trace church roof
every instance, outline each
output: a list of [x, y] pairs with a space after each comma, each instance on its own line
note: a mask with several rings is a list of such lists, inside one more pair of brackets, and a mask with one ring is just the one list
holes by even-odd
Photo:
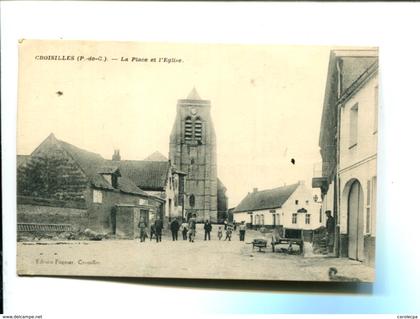
[[201, 98], [198, 93], [195, 87], [191, 90], [191, 91], [187, 97], [188, 100], [201, 100]]
[[255, 191], [247, 195], [239, 204], [235, 209], [234, 212], [241, 212], [268, 209], [278, 208], [282, 206], [295, 191], [299, 185], [298, 183], [296, 184], [288, 185], [272, 189], [260, 191]]
[[162, 161], [167, 162], [168, 160], [163, 154], [158, 151], [155, 151], [155, 152], [151, 154], [143, 160], [148, 161]]

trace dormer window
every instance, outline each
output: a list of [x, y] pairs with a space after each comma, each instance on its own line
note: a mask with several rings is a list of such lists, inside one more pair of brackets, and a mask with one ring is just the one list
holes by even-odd
[[118, 167], [102, 167], [98, 172], [110, 185], [111, 186], [116, 189], [118, 188], [118, 177], [121, 177], [120, 171], [119, 171]]

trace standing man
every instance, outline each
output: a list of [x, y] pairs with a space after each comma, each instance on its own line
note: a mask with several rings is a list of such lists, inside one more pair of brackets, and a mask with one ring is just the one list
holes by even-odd
[[207, 219], [204, 225], [205, 234], [204, 241], [205, 239], [206, 241], [208, 236], [208, 240], [211, 240], [210, 235], [212, 229], [212, 225], [211, 224]]
[[161, 221], [160, 216], [157, 216], [157, 217], [154, 224], [155, 228], [156, 240], [156, 242], [161, 242], [162, 238], [162, 234], [163, 224], [162, 219]]
[[147, 225], [145, 221], [144, 222], [144, 217], [141, 217], [139, 222], [138, 227], [140, 231], [140, 242], [144, 242], [146, 237], [146, 231]]
[[245, 241], [245, 236], [246, 226], [244, 221], [243, 220], [239, 226], [239, 229], [240, 241]]
[[176, 218], [171, 222], [170, 226], [172, 235], [173, 242], [174, 241], [178, 239], [178, 233], [180, 226], [177, 218]]
[[325, 213], [327, 217], [326, 226], [326, 238], [327, 242], [328, 252], [331, 253], [333, 252], [335, 236], [335, 219], [332, 215], [330, 210], [327, 210]]
[[194, 215], [189, 219], [188, 227], [189, 239], [190, 242], [194, 242], [196, 229], [196, 214], [192, 214]]

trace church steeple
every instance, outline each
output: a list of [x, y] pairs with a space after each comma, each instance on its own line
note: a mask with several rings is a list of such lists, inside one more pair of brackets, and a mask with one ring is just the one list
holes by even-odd
[[201, 98], [198, 93], [195, 87], [193, 87], [193, 88], [187, 97], [188, 100], [201, 100]]
[[198, 221], [203, 222], [208, 219], [213, 222], [217, 222], [217, 179], [216, 138], [210, 112], [211, 104], [210, 100], [203, 100], [199, 95], [195, 86], [188, 95], [186, 99], [179, 99], [177, 105], [177, 113], [170, 139], [170, 161], [176, 167], [187, 174], [184, 187], [186, 198], [184, 205], [186, 217], [196, 214]]

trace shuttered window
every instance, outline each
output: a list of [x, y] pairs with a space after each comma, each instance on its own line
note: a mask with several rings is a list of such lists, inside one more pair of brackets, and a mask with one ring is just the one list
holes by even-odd
[[190, 142], [192, 139], [192, 121], [190, 117], [187, 117], [185, 121], [185, 141]]
[[200, 118], [197, 118], [194, 123], [194, 130], [195, 140], [197, 141], [201, 141], [202, 139], [202, 122]]

